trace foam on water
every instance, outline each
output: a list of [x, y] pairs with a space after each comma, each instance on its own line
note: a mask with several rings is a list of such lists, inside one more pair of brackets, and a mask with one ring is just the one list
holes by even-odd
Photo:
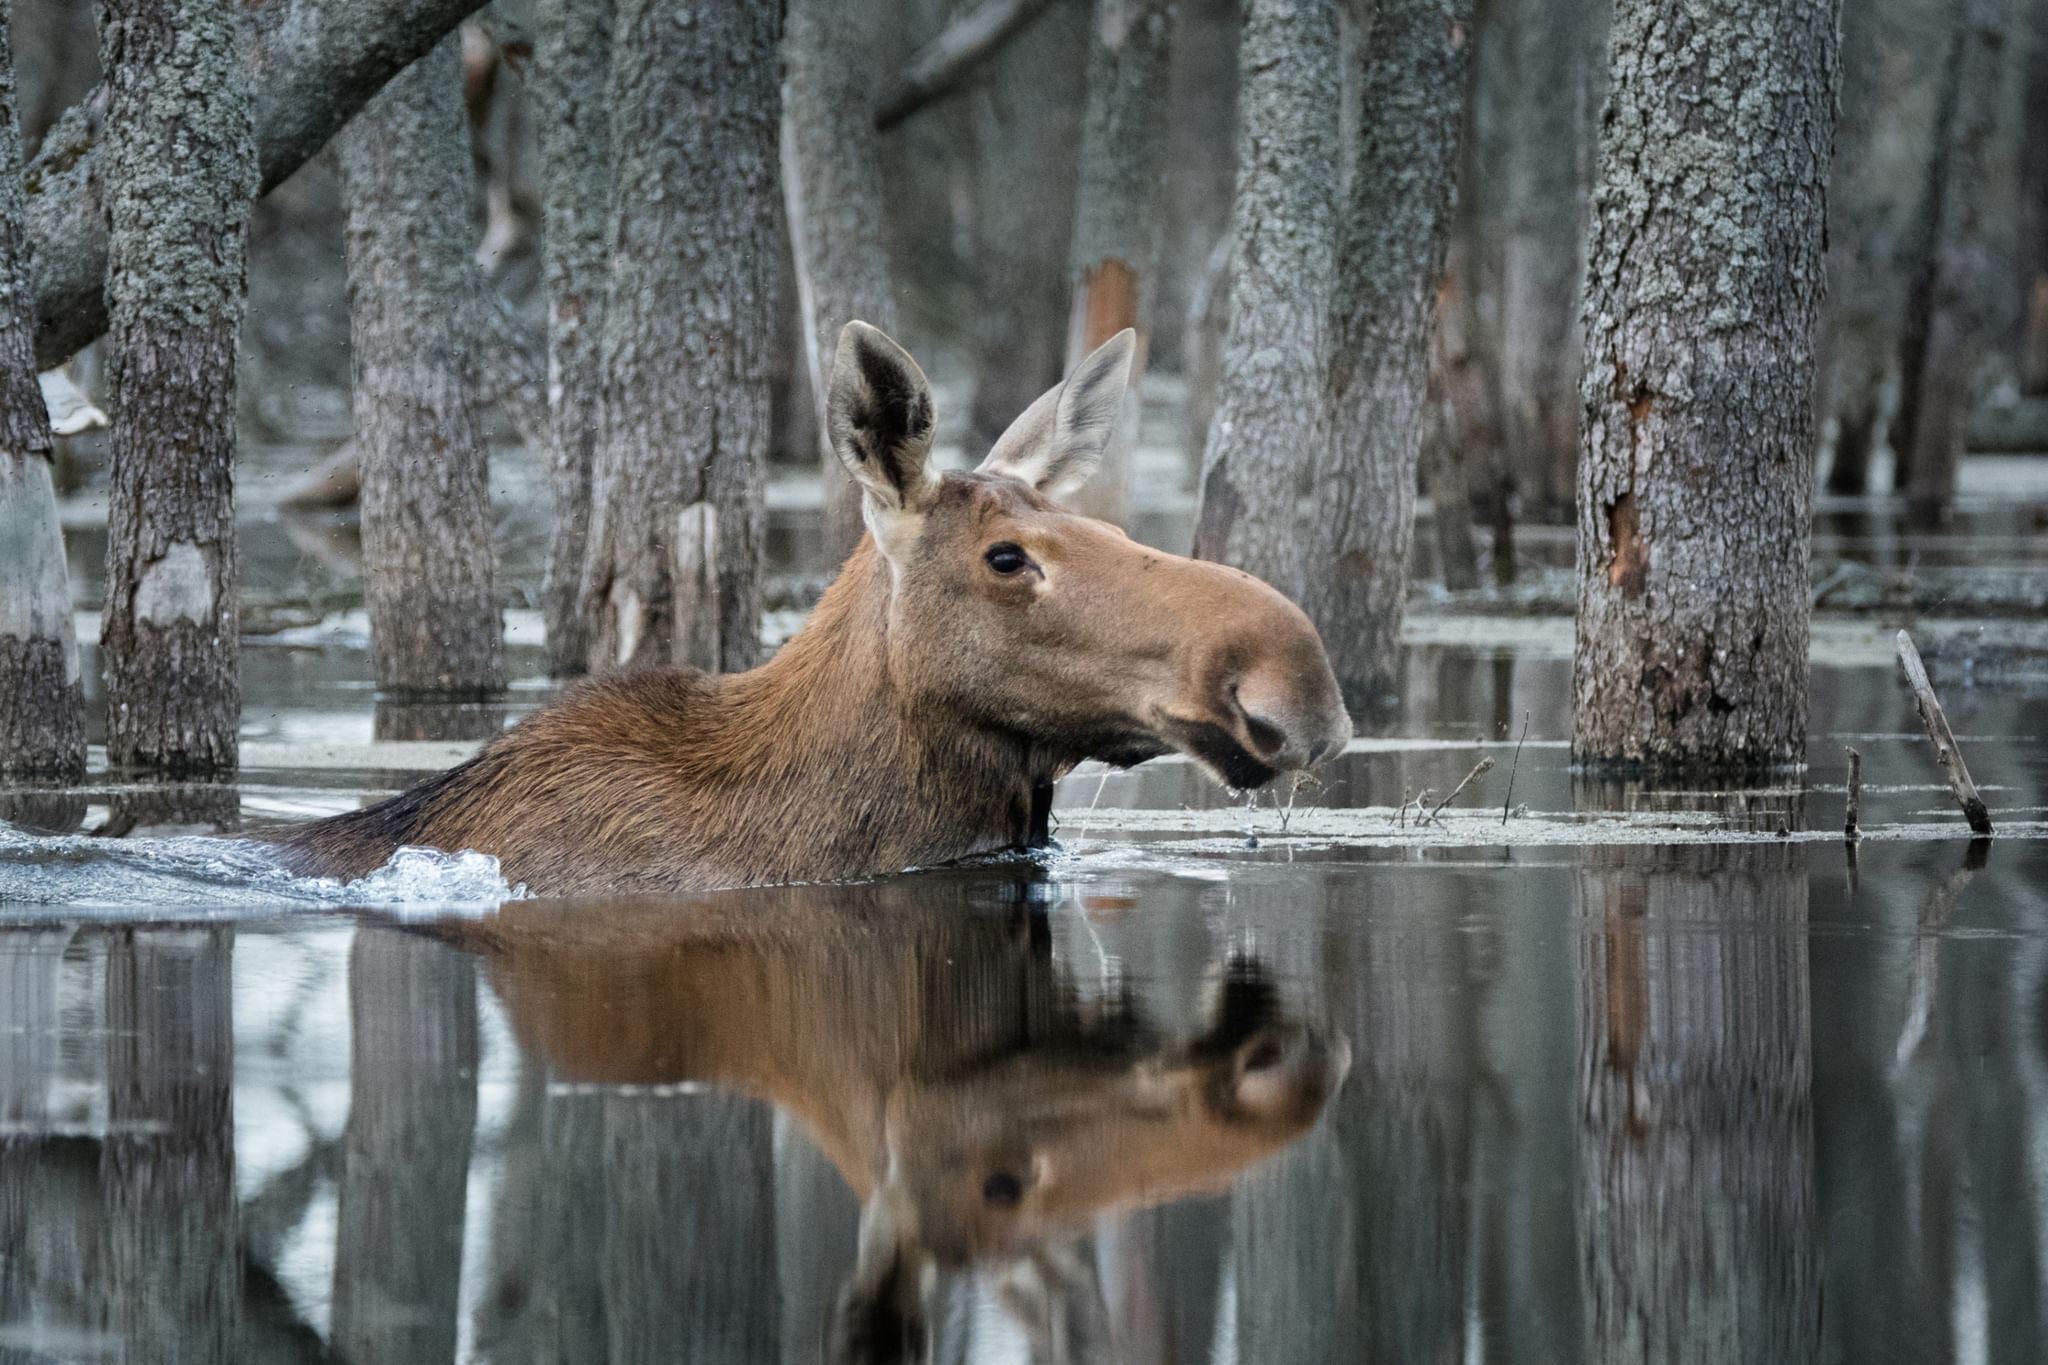
[[483, 912], [526, 893], [505, 880], [496, 857], [472, 851], [454, 854], [421, 848], [400, 848], [384, 866], [355, 881], [294, 875], [277, 862], [273, 850], [261, 843], [205, 837], [109, 839], [86, 836], [40, 837], [0, 822], [0, 903], [10, 915], [60, 908], [67, 916], [177, 913], [181, 917], [232, 917], [256, 911], [308, 907], [360, 907], [428, 914]]

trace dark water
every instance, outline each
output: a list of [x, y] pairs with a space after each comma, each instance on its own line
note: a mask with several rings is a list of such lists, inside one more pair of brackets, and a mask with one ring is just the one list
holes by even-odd
[[0, 932], [0, 1361], [776, 1361], [816, 1360], [828, 1333], [922, 1312], [939, 1361], [2042, 1361], [2048, 1347], [2048, 844], [1942, 842], [1841, 845], [1795, 843], [1380, 855], [1102, 875], [1082, 857], [845, 886], [759, 890], [664, 904], [515, 904], [492, 916], [422, 922], [312, 911], [199, 925], [21, 922]]

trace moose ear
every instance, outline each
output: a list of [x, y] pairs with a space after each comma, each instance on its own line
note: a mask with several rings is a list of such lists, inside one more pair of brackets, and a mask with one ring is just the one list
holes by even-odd
[[1127, 327], [1087, 356], [1064, 382], [1042, 395], [1003, 432], [980, 467], [981, 471], [1013, 476], [1056, 498], [1080, 488], [1095, 469], [1113, 436], [1129, 381], [1135, 353], [1136, 333]]
[[886, 540], [878, 523], [902, 514], [921, 514], [937, 491], [938, 478], [930, 463], [934, 409], [928, 381], [914, 360], [883, 332], [861, 321], [850, 321], [840, 333], [828, 390], [826, 420], [831, 446], [863, 491], [867, 517], [879, 540]]
[[929, 1305], [936, 1277], [929, 1257], [908, 1244], [901, 1208], [903, 1195], [888, 1183], [873, 1194], [862, 1212], [855, 1266], [841, 1290], [826, 1332], [824, 1358], [831, 1365], [920, 1365], [930, 1359]]

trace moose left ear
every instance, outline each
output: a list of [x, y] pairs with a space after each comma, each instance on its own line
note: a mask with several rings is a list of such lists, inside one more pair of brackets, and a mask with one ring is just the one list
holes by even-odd
[[938, 478], [930, 463], [934, 414], [929, 384], [915, 361], [887, 335], [862, 321], [851, 321], [841, 330], [828, 389], [826, 420], [832, 448], [865, 493], [872, 526], [875, 514], [921, 513], [938, 490]]
[[1127, 327], [1085, 357], [1068, 378], [1033, 402], [997, 440], [979, 470], [1017, 477], [1054, 499], [1079, 489], [1093, 472], [1113, 436], [1131, 374], [1136, 348], [1136, 333]]

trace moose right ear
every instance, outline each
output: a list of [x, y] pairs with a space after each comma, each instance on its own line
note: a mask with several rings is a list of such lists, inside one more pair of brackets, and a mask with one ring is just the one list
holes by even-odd
[[920, 518], [938, 490], [938, 475], [930, 466], [934, 411], [929, 384], [915, 361], [885, 333], [858, 320], [847, 323], [840, 333], [827, 395], [826, 424], [832, 448], [864, 493], [864, 517], [887, 555], [904, 518]]

